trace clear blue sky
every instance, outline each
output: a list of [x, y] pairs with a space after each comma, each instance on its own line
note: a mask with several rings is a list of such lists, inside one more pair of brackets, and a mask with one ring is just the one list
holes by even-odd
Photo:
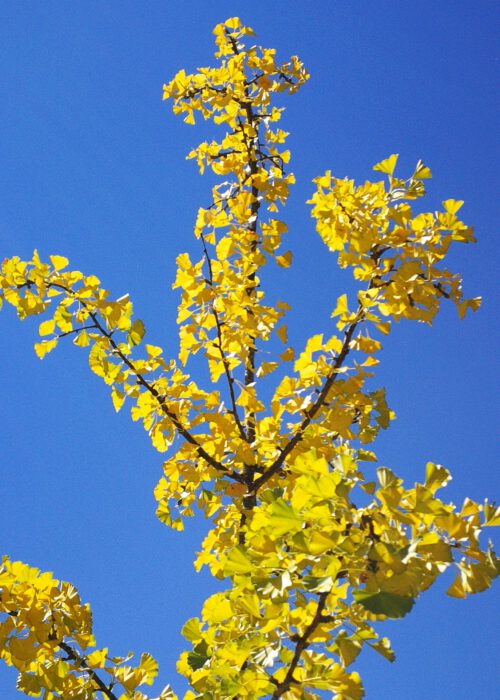
[[[0, 256], [30, 256], [35, 246], [43, 257], [56, 253], [67, 256], [75, 268], [98, 275], [117, 297], [129, 292], [148, 329], [150, 342], [163, 345], [172, 356], [176, 351], [176, 294], [170, 290], [176, 254], [194, 248], [191, 233], [197, 206], [208, 203], [209, 184], [183, 156], [208, 132], [184, 125], [161, 100], [161, 85], [179, 69], [209, 64], [213, 57], [212, 26], [235, 13], [256, 30], [260, 44], [277, 47], [282, 58], [298, 53], [312, 74], [309, 84], [289, 102], [283, 125], [291, 134], [292, 168], [297, 177], [287, 214], [296, 264], [280, 280], [293, 307], [292, 338], [299, 344], [307, 334], [328, 330], [330, 310], [345, 281], [314, 231], [305, 203], [312, 190], [311, 179], [328, 169], [360, 179], [370, 177], [372, 164], [397, 151], [404, 171], [421, 158], [433, 168], [428, 207], [434, 209], [447, 197], [466, 199], [462, 217], [476, 227], [479, 244], [455, 250], [451, 265], [464, 273], [466, 293], [485, 297], [482, 309], [461, 324], [452, 309], [445, 309], [433, 328], [401, 323], [386, 343], [378, 378], [399, 418], [375, 446], [381, 461], [411, 481], [421, 478], [426, 460], [437, 461], [453, 470], [450, 500], [499, 496], [494, 432], [496, 425], [495, 359], [499, 337], [495, 336], [496, 250], [494, 239], [498, 225], [498, 3], [493, 0], [427, 0], [222, 2], [183, 1], [3, 0], [0, 10], [0, 147], [1, 161]], [[40, 363], [33, 353], [36, 323], [19, 324], [9, 309], [0, 315], [1, 443], [0, 516], [1, 551], [75, 583], [93, 608], [98, 643], [117, 653], [148, 650], [160, 660], [160, 686], [169, 681], [182, 690], [174, 665], [183, 644], [179, 631], [184, 620], [196, 614], [214, 584], [206, 574], [195, 575], [191, 562], [204, 530], [203, 523], [193, 521], [185, 534], [171, 533], [155, 519], [152, 490], [161, 472], [161, 459], [125, 410], [116, 417], [106, 387], [89, 372], [85, 352], [66, 344]], [[494, 697], [499, 594], [493, 590], [463, 602], [443, 596], [448, 579], [421, 598], [409, 618], [380, 628], [392, 638], [399, 659], [392, 666], [367, 649], [359, 663], [369, 700], [400, 698], [407, 700], [465, 700]], [[0, 698], [16, 700], [15, 672], [0, 666]]]

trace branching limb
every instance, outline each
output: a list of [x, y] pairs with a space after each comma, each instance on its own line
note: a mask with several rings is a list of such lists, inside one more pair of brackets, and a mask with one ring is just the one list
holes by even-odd
[[155, 387], [149, 382], [144, 377], [135, 367], [133, 362], [123, 353], [108, 331], [101, 325], [95, 313], [90, 312], [90, 316], [96, 325], [100, 333], [108, 339], [114, 352], [134, 374], [137, 378], [137, 382], [147, 390], [156, 400], [162, 411], [171, 421], [181, 436], [189, 443], [196, 447], [199, 456], [212, 467], [237, 481], [242, 481], [241, 477], [233, 472], [229, 472], [228, 468], [211, 456], [183, 424], [169, 406], [165, 397], [159, 393]]
[[67, 654], [68, 659], [74, 662], [89, 675], [89, 676], [98, 688], [108, 700], [118, 700], [118, 696], [112, 691], [112, 684], [108, 685], [101, 679], [95, 670], [88, 666], [86, 659], [80, 655], [68, 644], [61, 640], [58, 644], [61, 649]]
[[236, 481], [243, 482], [243, 477], [237, 473], [229, 471], [227, 467], [210, 455], [198, 441], [194, 435], [186, 428], [169, 405], [165, 396], [158, 392], [153, 383], [149, 382], [135, 366], [133, 361], [125, 355], [113, 337], [113, 333], [105, 328], [95, 311], [94, 311], [69, 288], [59, 283], [49, 282], [46, 286], [58, 289], [75, 298], [86, 308], [95, 328], [109, 343], [114, 355], [122, 361], [134, 375], [138, 383], [154, 397], [162, 412], [172, 423], [179, 433], [187, 442], [196, 447], [198, 455], [213, 468]]
[[309, 425], [322, 408], [326, 405], [328, 399], [328, 395], [350, 350], [350, 344], [354, 333], [359, 324], [363, 319], [364, 315], [360, 304], [354, 320], [349, 325], [344, 335], [342, 347], [333, 364], [329, 373], [326, 378], [322, 388], [319, 392], [313, 404], [305, 412], [305, 416], [296, 432], [280, 453], [274, 462], [254, 483], [254, 487], [256, 491], [258, 490], [277, 473], [279, 472], [288, 457], [303, 438], [306, 430]]
[[309, 639], [320, 623], [325, 622], [323, 611], [325, 609], [328, 592], [319, 594], [318, 605], [314, 617], [303, 633], [296, 641], [294, 654], [287, 672], [283, 681], [279, 683], [273, 679], [277, 686], [270, 700], [276, 700], [281, 697], [289, 690], [291, 685], [294, 681], [293, 675], [299, 663], [302, 654], [309, 644]]

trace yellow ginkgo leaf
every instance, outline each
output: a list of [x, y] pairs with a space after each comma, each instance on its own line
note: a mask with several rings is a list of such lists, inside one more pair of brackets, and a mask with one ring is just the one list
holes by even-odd
[[373, 170], [381, 172], [392, 176], [398, 159], [398, 154], [392, 154], [392, 155], [373, 166]]

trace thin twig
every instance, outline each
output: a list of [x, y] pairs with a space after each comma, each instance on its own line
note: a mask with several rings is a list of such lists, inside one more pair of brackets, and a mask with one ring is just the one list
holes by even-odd
[[[234, 378], [231, 372], [227, 358], [223, 348], [222, 327], [218, 313], [212, 302], [211, 309], [216, 325], [219, 351], [224, 368], [226, 378], [230, 397], [233, 415], [242, 439], [245, 439], [245, 432], [239, 416], [236, 402], [236, 398], [234, 390]], [[209, 276], [207, 281], [210, 287], [214, 289], [212, 262], [207, 249], [205, 238], [202, 231], [199, 237], [201, 237], [205, 258], [207, 262]]]

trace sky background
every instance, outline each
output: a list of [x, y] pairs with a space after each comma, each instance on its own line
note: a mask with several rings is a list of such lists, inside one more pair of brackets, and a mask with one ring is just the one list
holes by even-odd
[[[427, 207], [432, 210], [448, 197], [465, 199], [462, 217], [476, 228], [478, 245], [458, 247], [451, 255], [450, 268], [463, 272], [466, 294], [485, 297], [481, 311], [460, 323], [453, 308], [444, 308], [433, 328], [402, 322], [385, 342], [376, 384], [386, 386], [390, 405], [399, 417], [374, 446], [380, 461], [410, 481], [421, 480], [427, 460], [445, 464], [455, 475], [446, 496], [455, 502], [499, 496], [495, 436], [496, 418], [496, 233], [498, 218], [498, 2], [481, 0], [262, 2], [239, 2], [4, 0], [0, 8], [0, 161], [0, 257], [60, 254], [69, 257], [72, 267], [98, 275], [117, 298], [128, 291], [148, 330], [147, 339], [175, 356], [177, 293], [171, 290], [177, 253], [198, 250], [191, 234], [197, 207], [209, 203], [209, 182], [184, 155], [209, 134], [207, 127], [187, 127], [162, 100], [162, 84], [182, 67], [189, 71], [213, 61], [213, 25], [235, 14], [255, 29], [260, 44], [277, 48], [282, 59], [297, 53], [312, 74], [308, 85], [289, 101], [282, 125], [290, 133], [291, 168], [298, 178], [286, 212], [295, 264], [272, 283], [294, 308], [289, 318], [290, 337], [299, 347], [308, 335], [331, 329], [330, 311], [348, 281], [316, 234], [305, 203], [312, 191], [311, 179], [327, 170], [361, 180], [372, 177], [371, 166], [392, 153], [400, 153], [400, 172], [405, 176], [420, 157], [432, 168]], [[41, 363], [33, 353], [37, 321], [19, 323], [9, 308], [0, 315], [1, 422], [0, 551], [74, 583], [93, 608], [97, 643], [117, 653], [150, 651], [160, 662], [159, 690], [169, 681], [179, 693], [185, 688], [175, 671], [175, 660], [185, 645], [179, 633], [184, 620], [198, 614], [204, 599], [217, 585], [206, 572], [196, 575], [191, 562], [207, 526], [200, 520], [190, 520], [186, 533], [172, 533], [155, 519], [152, 491], [161, 474], [162, 459], [125, 409], [116, 416], [106, 386], [89, 371], [85, 352], [65, 342]], [[446, 578], [421, 597], [408, 619], [380, 625], [379, 630], [391, 637], [398, 659], [392, 666], [367, 648], [356, 667], [362, 674], [368, 699], [455, 700], [496, 696], [498, 589], [461, 601], [443, 595], [451, 577]], [[16, 700], [14, 670], [0, 666], [0, 698]]]

